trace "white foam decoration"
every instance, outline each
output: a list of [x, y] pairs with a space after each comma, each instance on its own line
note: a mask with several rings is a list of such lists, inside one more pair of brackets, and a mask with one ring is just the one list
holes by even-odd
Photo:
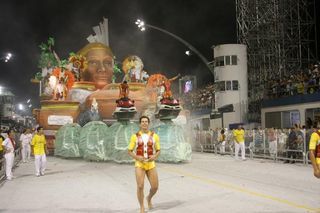
[[92, 35], [92, 34], [87, 37], [87, 41], [88, 39], [89, 43], [92, 43], [97, 42], [102, 43], [108, 46], [109, 46], [109, 41], [108, 24], [108, 19], [104, 18], [103, 17], [103, 21], [98, 24], [100, 25], [93, 27], [93, 32], [94, 30], [95, 35]]

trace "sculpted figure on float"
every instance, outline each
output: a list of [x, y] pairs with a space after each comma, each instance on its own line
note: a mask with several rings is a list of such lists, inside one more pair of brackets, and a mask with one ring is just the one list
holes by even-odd
[[[97, 43], [90, 43], [77, 52], [77, 54], [71, 56], [69, 60], [73, 65], [74, 72], [78, 74], [80, 80], [73, 85], [72, 89], [69, 94], [70, 100], [77, 101], [81, 103], [81, 109], [85, 111], [85, 106], [84, 104], [88, 96], [92, 94], [95, 91], [103, 88], [103, 87], [111, 82], [113, 76], [114, 58], [112, 51], [109, 47], [101, 43], [95, 42]], [[87, 108], [90, 108], [91, 103], [93, 99], [88, 104]], [[98, 97], [97, 99], [98, 103], [99, 101]]]
[[141, 82], [146, 82], [147, 79], [145, 79], [147, 76], [145, 71], [143, 71], [143, 68], [144, 66], [142, 61], [138, 56], [133, 55], [129, 56], [124, 60], [122, 64], [122, 68], [125, 74], [123, 81], [124, 80], [128, 82], [138, 82], [143, 83]]
[[83, 48], [77, 54], [84, 56], [87, 62], [87, 66], [81, 74], [81, 80], [86, 81], [93, 82], [98, 90], [103, 88], [103, 87], [111, 82], [113, 74], [114, 61], [114, 57], [111, 49], [107, 46], [101, 43], [89, 43]]

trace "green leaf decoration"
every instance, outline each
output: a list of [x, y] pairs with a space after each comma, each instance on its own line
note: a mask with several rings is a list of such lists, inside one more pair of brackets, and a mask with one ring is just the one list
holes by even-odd
[[54, 38], [50, 37], [48, 39], [48, 45], [51, 47], [55, 46], [54, 45]]
[[41, 72], [38, 72], [36, 73], [34, 78], [37, 80], [41, 81], [42, 80], [42, 76]]
[[58, 62], [53, 53], [54, 39], [51, 37], [49, 37], [49, 38], [46, 45], [46, 43], [41, 43], [39, 46], [39, 47], [41, 51], [39, 60], [38, 65], [38, 66], [40, 69], [44, 68], [48, 67], [46, 68], [54, 67], [58, 66]]
[[69, 55], [69, 57], [76, 56], [76, 53], [72, 52], [70, 52]]

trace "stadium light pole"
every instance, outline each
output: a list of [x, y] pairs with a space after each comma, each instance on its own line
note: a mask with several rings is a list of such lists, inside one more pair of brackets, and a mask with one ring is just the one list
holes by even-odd
[[13, 55], [11, 54], [13, 53], [8, 52], [10, 53], [8, 53], [3, 57], [0, 58], [2, 61], [3, 59], [5, 63], [6, 63], [11, 60]]
[[146, 23], [142, 20], [141, 19], [137, 19], [135, 23], [141, 31], [145, 31], [147, 27], [160, 31], [164, 33], [173, 37], [184, 44], [185, 45], [193, 52], [198, 56], [210, 71], [214, 77], [214, 71], [212, 67], [210, 66], [210, 62], [194, 47], [189, 43], [183, 39], [176, 35], [163, 29]]

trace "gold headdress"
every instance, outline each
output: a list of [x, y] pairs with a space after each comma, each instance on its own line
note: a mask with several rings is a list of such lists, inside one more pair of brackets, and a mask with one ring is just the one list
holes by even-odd
[[89, 51], [99, 49], [105, 49], [109, 55], [110, 54], [113, 58], [113, 54], [111, 48], [101, 43], [96, 42], [94, 43], [90, 43], [88, 44], [76, 53], [79, 55], [85, 56], [87, 55]]

